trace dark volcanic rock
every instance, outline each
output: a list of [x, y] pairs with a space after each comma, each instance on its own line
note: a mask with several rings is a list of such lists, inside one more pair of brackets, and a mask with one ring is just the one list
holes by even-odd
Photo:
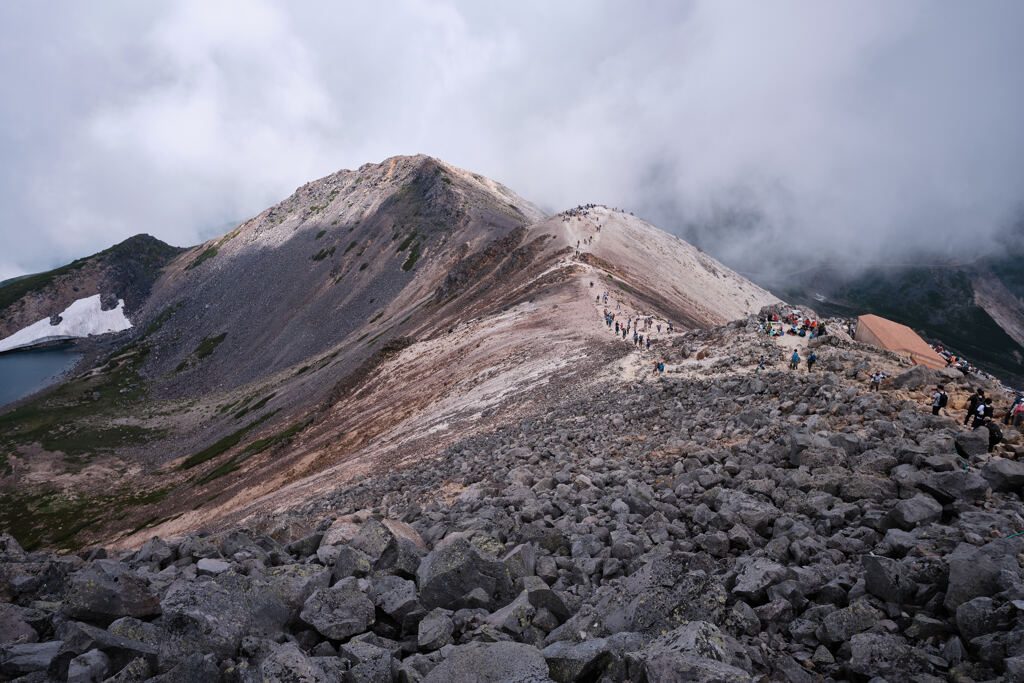
[[454, 647], [447, 653], [445, 659], [424, 677], [424, 683], [544, 683], [551, 680], [548, 674], [548, 667], [540, 651], [526, 644], [508, 642], [486, 643], [475, 642]]
[[350, 578], [341, 581], [333, 587], [317, 589], [306, 601], [301, 610], [301, 619], [326, 637], [336, 640], [343, 640], [353, 635], [365, 632], [373, 625], [375, 618], [375, 610], [373, 604], [363, 591], [359, 589], [356, 579]]
[[160, 599], [145, 581], [121, 563], [111, 560], [99, 560], [70, 576], [70, 585], [62, 607], [63, 612], [71, 618], [89, 620], [108, 623], [118, 617], [129, 616], [141, 618], [158, 614], [160, 610]]
[[427, 608], [451, 606], [460, 598], [476, 588], [482, 589], [498, 605], [504, 605], [511, 599], [513, 590], [512, 580], [507, 567], [499, 560], [487, 557], [468, 541], [464, 539], [458, 539], [429, 553], [421, 563], [418, 573], [418, 582], [420, 589], [420, 599]]

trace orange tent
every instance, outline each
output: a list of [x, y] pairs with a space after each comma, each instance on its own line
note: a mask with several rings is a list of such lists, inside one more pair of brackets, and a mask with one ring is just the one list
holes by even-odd
[[946, 368], [946, 361], [937, 353], [916, 333], [909, 327], [878, 316], [870, 314], [859, 316], [856, 331], [855, 340], [867, 343], [908, 356], [916, 364], [921, 364], [934, 369]]

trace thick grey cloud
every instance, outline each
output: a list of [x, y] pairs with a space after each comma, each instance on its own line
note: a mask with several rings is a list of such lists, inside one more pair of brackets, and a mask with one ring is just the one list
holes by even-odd
[[1024, 100], [1018, 66], [1024, 62], [1024, 4], [1017, 2], [720, 2], [440, 2], [397, 0], [393, 3], [263, 2], [3, 3], [0, 17], [0, 278], [56, 265], [142, 231], [179, 245], [196, 243], [229, 221], [247, 218], [308, 180], [395, 154], [428, 153], [497, 179], [550, 210], [590, 200], [630, 208], [668, 230], [689, 237], [742, 269], [755, 271], [775, 255], [838, 254], [846, 261], [897, 257], [919, 246], [948, 254], [987, 248], [1018, 212], [1024, 193]]

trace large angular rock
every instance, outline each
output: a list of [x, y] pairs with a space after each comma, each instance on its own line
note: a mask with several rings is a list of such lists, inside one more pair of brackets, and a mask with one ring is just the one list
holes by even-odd
[[367, 642], [351, 642], [339, 647], [339, 656], [348, 662], [350, 669], [346, 672], [345, 681], [356, 683], [388, 683], [393, 680], [397, 669], [397, 664], [390, 651]]
[[160, 610], [160, 599], [145, 580], [121, 563], [111, 560], [98, 560], [70, 576], [68, 591], [62, 606], [62, 612], [72, 618], [107, 624], [117, 618], [127, 616], [142, 618], [158, 614]]
[[741, 598], [753, 604], [760, 604], [765, 600], [767, 589], [774, 584], [791, 577], [793, 572], [778, 563], [766, 558], [742, 558], [736, 563], [739, 572], [732, 592]]
[[111, 670], [111, 660], [102, 650], [94, 649], [73, 658], [68, 666], [66, 679], [67, 683], [98, 683], [106, 680]]
[[420, 588], [420, 600], [427, 609], [452, 606], [457, 600], [474, 589], [480, 588], [490, 597], [494, 604], [505, 605], [513, 596], [513, 585], [508, 569], [501, 561], [484, 555], [466, 539], [458, 539], [429, 553], [420, 564], [418, 575], [418, 584]]
[[722, 624], [726, 614], [726, 590], [716, 579], [701, 571], [688, 571], [685, 562], [675, 557], [665, 557], [650, 561], [629, 576], [603, 585], [576, 614], [549, 635], [547, 642], [566, 639], [559, 634], [585, 632], [591, 637], [602, 637], [625, 631], [638, 632], [650, 637], [669, 631], [689, 621], [700, 620]]
[[911, 596], [916, 588], [916, 584], [909, 579], [903, 566], [897, 561], [889, 558], [872, 555], [864, 555], [861, 560], [864, 568], [865, 588], [867, 592], [889, 603], [899, 604]]
[[897, 389], [905, 389], [914, 390], [919, 389], [928, 384], [932, 384], [935, 380], [935, 376], [933, 371], [924, 365], [915, 365], [914, 367], [892, 379], [890, 387]]
[[981, 469], [981, 475], [992, 487], [996, 491], [1014, 491], [1019, 492], [1024, 491], [1024, 461], [1017, 461], [1000, 458], [996, 458], [985, 464]]
[[930, 495], [919, 493], [911, 498], [902, 500], [890, 511], [889, 516], [893, 523], [905, 530], [910, 530], [919, 525], [928, 524], [939, 520], [942, 513], [942, 506]]
[[0, 646], [0, 674], [11, 677], [21, 676], [37, 672], [46, 671], [52, 661], [57, 655], [62, 645], [60, 640], [40, 643], [29, 643]]
[[921, 490], [927, 493], [944, 505], [958, 501], [974, 502], [984, 499], [991, 488], [986, 480], [975, 472], [957, 471], [932, 473], [925, 477], [918, 485]]
[[858, 600], [846, 607], [832, 612], [823, 619], [822, 624], [817, 633], [818, 639], [826, 643], [840, 643], [849, 640], [853, 635], [867, 630], [883, 619], [885, 615], [863, 600]]
[[336, 680], [328, 675], [318, 663], [303, 652], [293, 643], [286, 643], [279, 646], [274, 646], [268, 654], [259, 665], [259, 680], [271, 682], [276, 681], [284, 683], [291, 681], [307, 683], [331, 683]]
[[385, 614], [401, 624], [411, 615], [423, 613], [422, 605], [419, 601], [415, 585], [412, 581], [391, 575], [386, 575], [375, 581], [369, 595], [375, 606]]
[[994, 540], [979, 548], [965, 543], [960, 545], [946, 558], [949, 569], [949, 579], [944, 605], [951, 612], [955, 612], [959, 605], [976, 597], [993, 595], [1003, 589], [1001, 572], [1007, 572], [1009, 576], [1016, 576], [1018, 581], [1024, 580], [1016, 558], [1024, 541], [1019, 537]]
[[982, 427], [972, 430], [965, 430], [958, 433], [955, 438], [955, 445], [957, 453], [964, 458], [972, 461], [980, 456], [984, 456], [988, 452], [989, 438], [989, 433], [987, 428]]
[[641, 649], [643, 642], [643, 636], [637, 633], [623, 632], [604, 638], [589, 639], [579, 643], [568, 641], [559, 641], [545, 647], [542, 652], [548, 667], [550, 677], [559, 683], [572, 683], [578, 681], [598, 680], [611, 663], [617, 660], [626, 653]]
[[253, 575], [254, 579], [264, 586], [266, 591], [277, 598], [290, 612], [289, 620], [296, 618], [306, 600], [318, 589], [326, 589], [330, 584], [331, 572], [328, 568], [314, 564], [287, 564], [263, 569]]
[[929, 663], [924, 653], [910, 646], [904, 638], [889, 634], [862, 633], [850, 637], [851, 656], [848, 665], [849, 670], [866, 677], [875, 677], [893, 680], [907, 680], [906, 675], [911, 672], [923, 673], [929, 670]]
[[752, 495], [733, 490], [722, 490], [714, 501], [717, 513], [732, 525], [740, 523], [760, 534], [764, 535], [768, 533], [781, 513], [775, 506]]
[[631, 677], [639, 680], [638, 673], [643, 672], [643, 680], [667, 682], [696, 680], [705, 681], [751, 681], [751, 676], [737, 664], [750, 668], [750, 664], [740, 644], [719, 630], [715, 625], [700, 621], [694, 621], [661, 636], [641, 650], [627, 655]]
[[538, 648], [525, 644], [510, 642], [500, 642], [490, 643], [475, 642], [454, 647], [448, 652], [447, 657], [423, 678], [423, 683], [545, 683], [551, 680], [545, 660]]
[[368, 630], [375, 622], [375, 611], [373, 603], [359, 588], [356, 579], [350, 578], [343, 580], [331, 588], [316, 590], [305, 603], [300, 614], [301, 619], [326, 637], [335, 640], [343, 640]]
[[69, 663], [79, 656], [94, 650], [101, 650], [107, 658], [112, 671], [118, 671], [136, 658], [144, 658], [151, 667], [156, 667], [158, 662], [158, 648], [152, 645], [121, 636], [85, 623], [77, 622], [69, 622], [59, 632], [63, 643], [61, 649], [52, 661], [48, 671], [53, 678], [62, 679], [69, 675]]
[[38, 633], [28, 622], [27, 610], [18, 606], [4, 602], [0, 602], [0, 644], [34, 643], [38, 641]]
[[[222, 657], [233, 657], [244, 635], [277, 634], [289, 620], [290, 610], [261, 584], [248, 577], [229, 572], [218, 577], [200, 577], [195, 580], [178, 584], [169, 591], [161, 603], [164, 626], [172, 637], [178, 652], [184, 654], [194, 652], [210, 653]], [[202, 663], [193, 663], [202, 668]]]
[[448, 611], [437, 608], [428, 613], [418, 624], [417, 645], [421, 650], [429, 652], [438, 649], [451, 642], [454, 629], [454, 624]]

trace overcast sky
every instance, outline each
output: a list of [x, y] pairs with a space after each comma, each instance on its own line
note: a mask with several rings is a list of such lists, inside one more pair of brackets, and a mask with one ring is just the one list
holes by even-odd
[[475, 2], [394, 1], [390, 2], [18, 2], [0, 4], [0, 278], [46, 269], [145, 231], [175, 245], [192, 245], [284, 198], [305, 181], [397, 154], [426, 153], [497, 179], [549, 211], [591, 201], [630, 208], [664, 229], [689, 237], [731, 264], [753, 271], [777, 255], [839, 255], [846, 260], [903, 258], [919, 244], [951, 252], [989, 248], [1020, 213], [1024, 192], [1024, 2], [815, 2], [600, 2]]

